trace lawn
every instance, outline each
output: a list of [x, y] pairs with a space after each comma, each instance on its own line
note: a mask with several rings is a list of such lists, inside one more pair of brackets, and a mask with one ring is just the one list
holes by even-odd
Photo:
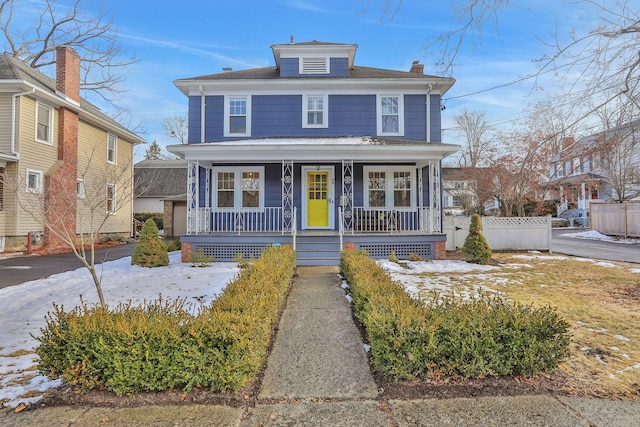
[[536, 306], [550, 305], [556, 308], [572, 326], [571, 356], [560, 368], [556, 376], [564, 391], [581, 395], [640, 399], [640, 265], [606, 262], [561, 256], [532, 253], [495, 253], [492, 265], [482, 266], [456, 261], [408, 262], [396, 267], [385, 261], [384, 266], [392, 275], [393, 279], [403, 284], [407, 291], [422, 299], [437, 298], [438, 294], [452, 294], [460, 298], [467, 298], [480, 292], [501, 294], [511, 300]]

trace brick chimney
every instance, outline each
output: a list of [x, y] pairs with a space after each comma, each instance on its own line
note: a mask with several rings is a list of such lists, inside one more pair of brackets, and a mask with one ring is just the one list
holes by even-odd
[[414, 60], [411, 67], [410, 72], [422, 75], [424, 74], [424, 64], [420, 64], [419, 61], [420, 60]]
[[66, 46], [58, 46], [56, 49], [56, 90], [75, 102], [80, 102], [80, 57], [74, 49]]
[[[64, 105], [58, 109], [57, 143], [58, 147], [58, 161], [46, 172], [44, 181], [45, 217], [48, 225], [44, 231], [44, 246], [47, 251], [52, 252], [62, 248], [68, 249], [67, 243], [57, 235], [74, 235], [76, 231], [77, 199], [77, 169], [79, 118], [77, 109], [72, 106]], [[80, 56], [71, 48], [62, 46], [56, 48], [56, 90], [59, 95], [74, 104], [80, 105]]]

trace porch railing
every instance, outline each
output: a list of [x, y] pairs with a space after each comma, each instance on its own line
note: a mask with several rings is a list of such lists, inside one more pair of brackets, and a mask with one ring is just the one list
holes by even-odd
[[406, 210], [402, 209], [353, 207], [351, 211], [351, 230], [346, 230], [355, 233], [388, 233], [414, 231], [435, 232], [440, 232], [440, 225], [437, 220], [434, 210], [427, 207], [417, 208]]
[[[283, 232], [283, 209], [280, 207], [266, 207], [259, 209], [219, 209], [201, 208], [199, 212], [199, 219], [198, 223], [203, 222], [203, 228], [199, 227], [199, 231], [232, 232], [242, 233], [243, 232]], [[211, 225], [209, 228], [204, 227], [205, 222]]]

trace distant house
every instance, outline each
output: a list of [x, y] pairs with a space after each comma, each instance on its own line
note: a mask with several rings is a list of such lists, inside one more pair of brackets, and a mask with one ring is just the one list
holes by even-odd
[[169, 150], [188, 161], [187, 224], [186, 235], [181, 237], [184, 260], [199, 247], [219, 260], [231, 259], [238, 253], [258, 256], [265, 246], [272, 244], [291, 244], [296, 248], [299, 265], [337, 264], [340, 247], [363, 248], [373, 257], [384, 258], [393, 250], [400, 257], [414, 253], [426, 258], [444, 258], [445, 237], [442, 231], [441, 181], [441, 160], [458, 150], [459, 146], [443, 143], [441, 136], [441, 99], [454, 83], [454, 79], [423, 74], [423, 65], [415, 61], [409, 72], [357, 66], [354, 61], [357, 45], [314, 41], [297, 43], [271, 45], [275, 66], [228, 72], [176, 80], [175, 84], [189, 99], [189, 144], [170, 146]]
[[42, 217], [55, 229], [72, 235], [80, 230], [87, 230], [96, 224], [85, 201], [97, 194], [101, 204], [97, 208], [106, 220], [99, 231], [104, 234], [130, 237], [132, 230], [132, 203], [129, 195], [133, 170], [133, 145], [143, 141], [135, 134], [114, 121], [80, 96], [80, 58], [72, 48], [60, 47], [56, 50], [56, 80], [47, 76], [7, 54], [0, 55], [0, 175], [3, 179], [0, 183], [0, 251], [23, 251], [31, 247], [43, 247], [51, 251], [66, 246], [50, 229], [43, 226], [19, 206], [18, 200], [33, 202], [31, 212], [38, 217]]
[[475, 189], [477, 184], [475, 179], [462, 168], [458, 167], [442, 167], [442, 183], [443, 207], [445, 215], [463, 215], [468, 214], [477, 204], [477, 197]]
[[135, 185], [134, 213], [163, 213], [164, 232], [165, 238], [186, 233], [186, 196], [187, 162], [183, 160], [144, 160], [134, 165]]
[[552, 199], [559, 200], [558, 216], [573, 219], [584, 226], [588, 225], [589, 206], [591, 202], [624, 201], [640, 199], [640, 119], [596, 134], [587, 136], [575, 141], [573, 137], [564, 138], [561, 151], [553, 157], [550, 167], [550, 176], [548, 185]]

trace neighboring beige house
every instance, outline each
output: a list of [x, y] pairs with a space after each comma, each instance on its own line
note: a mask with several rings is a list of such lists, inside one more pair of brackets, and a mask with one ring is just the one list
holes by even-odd
[[132, 231], [133, 145], [145, 141], [110, 118], [79, 96], [80, 76], [80, 58], [73, 49], [60, 46], [57, 50], [56, 79], [50, 78], [7, 54], [0, 55], [0, 175], [3, 179], [0, 183], [0, 251], [23, 251], [29, 248], [43, 247], [48, 250], [55, 250], [65, 246], [64, 242], [43, 225], [43, 221], [57, 230], [65, 230], [72, 235], [96, 230], [101, 234], [130, 236]]

